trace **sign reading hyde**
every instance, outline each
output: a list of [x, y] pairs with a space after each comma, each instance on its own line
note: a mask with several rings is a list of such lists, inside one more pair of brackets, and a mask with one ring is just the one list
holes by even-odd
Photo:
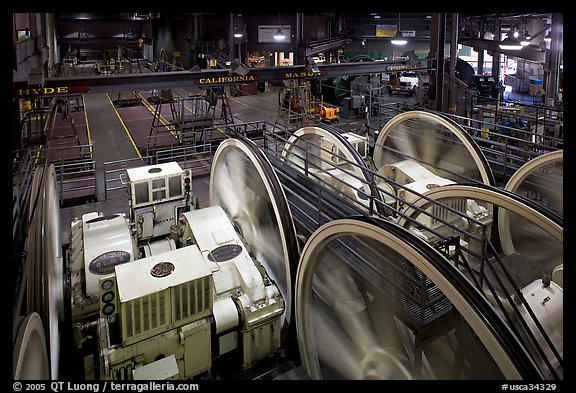
[[16, 97], [25, 97], [32, 96], [49, 95], [68, 94], [72, 94], [86, 92], [89, 90], [87, 86], [77, 86], [73, 87], [63, 86], [58, 87], [43, 87], [33, 88], [31, 87], [19, 89], [14, 89], [13, 95]]

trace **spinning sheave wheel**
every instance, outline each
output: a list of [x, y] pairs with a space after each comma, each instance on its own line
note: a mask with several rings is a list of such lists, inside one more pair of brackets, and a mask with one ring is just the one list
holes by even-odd
[[231, 138], [220, 143], [213, 160], [210, 181], [210, 205], [218, 205], [223, 208], [251, 255], [263, 265], [271, 278], [278, 286], [286, 306], [282, 321], [284, 339], [292, 321], [293, 305], [293, 281], [299, 256], [299, 248], [293, 221], [284, 192], [272, 167], [265, 155], [251, 140]]
[[540, 374], [519, 348], [517, 340], [480, 292], [466, 282], [438, 251], [390, 221], [361, 217], [335, 220], [319, 228], [309, 239], [302, 252], [296, 283], [296, 320], [299, 346], [303, 364], [312, 379], [517, 379]]

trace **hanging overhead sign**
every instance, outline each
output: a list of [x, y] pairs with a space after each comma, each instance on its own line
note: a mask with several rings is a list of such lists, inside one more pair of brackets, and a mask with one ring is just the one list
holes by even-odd
[[277, 74], [278, 78], [278, 79], [282, 80], [287, 79], [298, 79], [325, 77], [328, 73], [320, 71], [316, 72], [305, 70], [301, 71], [296, 71], [282, 72]]
[[401, 30], [402, 36], [405, 37], [416, 37], [416, 31], [414, 30]]
[[[252, 75], [250, 73], [244, 76], [233, 75], [213, 77], [196, 78], [196, 84], [201, 85], [215, 85], [235, 83], [246, 83], [259, 81], [258, 75]], [[283, 72], [276, 73], [274, 78], [272, 80], [283, 80], [300, 79], [324, 77], [327, 76], [327, 72], [323, 71], [314, 72], [307, 70], [305, 68], [297, 71], [292, 70]], [[270, 78], [265, 78], [265, 80], [271, 80]]]
[[[398, 30], [398, 27], [395, 25], [390, 25], [376, 24], [376, 37], [380, 37], [391, 38], [395, 37]], [[416, 30], [400, 30], [403, 37], [416, 37]]]
[[375, 33], [376, 37], [391, 37], [389, 38], [395, 37], [397, 30], [397, 26], [395, 25], [383, 24], [377, 24]]
[[419, 64], [408, 64], [404, 65], [398, 65], [388, 66], [386, 67], [386, 71], [397, 71], [416, 70], [420, 69], [423, 67]]

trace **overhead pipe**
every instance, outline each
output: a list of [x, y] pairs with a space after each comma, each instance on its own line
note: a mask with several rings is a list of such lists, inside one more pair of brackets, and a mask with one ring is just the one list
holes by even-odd
[[[482, 75], [484, 74], [484, 48], [477, 48], [478, 56], [477, 74]], [[485, 21], [482, 19], [480, 23], [480, 28], [479, 30], [480, 34], [480, 38], [483, 38], [483, 34]]]
[[[459, 25], [458, 21], [459, 15], [458, 13], [453, 13], [452, 16], [451, 34], [450, 49], [450, 64], [449, 73], [451, 77], [450, 80], [454, 81], [456, 77], [456, 69], [458, 46], [458, 39]], [[455, 92], [455, 87], [450, 87], [447, 92], [448, 94], [447, 100], [447, 104], [449, 108], [454, 106], [457, 104], [457, 100]]]
[[459, 14], [457, 13], [453, 13], [452, 16], [451, 39], [450, 46], [450, 68], [449, 73], [454, 79], [455, 75], [458, 46], [458, 42], [459, 20], [458, 22]]

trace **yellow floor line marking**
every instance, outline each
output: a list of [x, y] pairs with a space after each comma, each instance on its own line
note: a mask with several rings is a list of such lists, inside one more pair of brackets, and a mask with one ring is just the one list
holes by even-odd
[[125, 124], [115, 107], [111, 98], [109, 94], [107, 94], [108, 99], [114, 110], [119, 120], [124, 128], [126, 133], [140, 159], [142, 156], [128, 129]]
[[91, 136], [86, 107], [84, 95], [82, 95], [82, 101], [84, 110], [84, 114], [87, 132], [88, 142], [89, 146], [90, 156], [91, 160], [93, 158], [92, 149], [92, 143]]

